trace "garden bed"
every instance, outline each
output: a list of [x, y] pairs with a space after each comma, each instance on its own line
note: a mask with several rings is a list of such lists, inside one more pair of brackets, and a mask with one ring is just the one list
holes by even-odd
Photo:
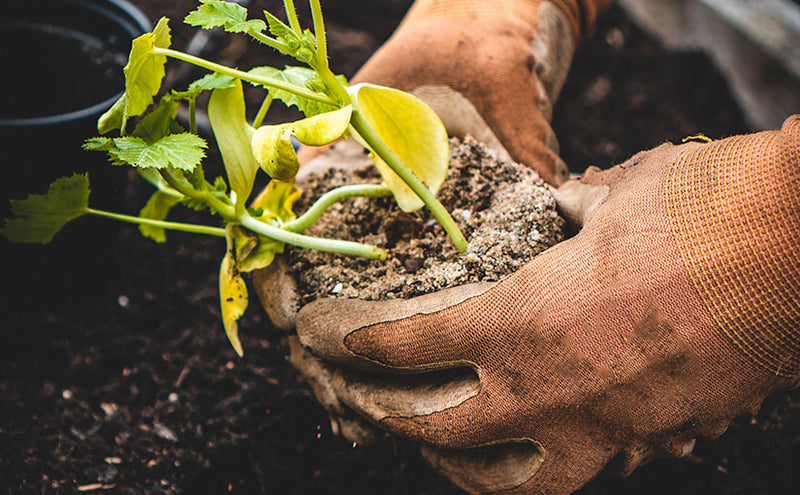
[[[284, 335], [272, 328], [255, 301], [239, 325], [246, 355], [237, 359], [223, 332], [218, 307], [217, 274], [224, 241], [174, 233], [163, 246], [142, 238], [133, 226], [115, 225], [104, 230], [107, 259], [86, 258], [80, 247], [88, 241], [64, 231], [56, 246], [72, 247], [71, 258], [49, 265], [50, 247], [27, 250], [8, 247], [1, 266], [10, 293], [2, 301], [2, 373], [0, 383], [0, 487], [13, 494], [119, 493], [124, 494], [200, 493], [287, 494], [327, 493], [454, 494], [460, 492], [426, 466], [412, 444], [387, 438], [374, 447], [355, 447], [332, 433], [325, 413], [288, 363]], [[640, 150], [700, 132], [715, 138], [748, 131], [723, 79], [704, 55], [667, 53], [615, 8], [600, 17], [596, 31], [582, 43], [554, 116], [565, 162], [577, 171], [589, 165], [610, 166]], [[720, 440], [700, 442], [690, 458], [654, 462], [624, 480], [605, 475], [585, 488], [582, 493], [786, 493], [799, 482], [795, 461], [800, 457], [800, 391], [771, 397], [757, 417], [737, 420]], [[409, 2], [357, 2], [353, 0], [324, 3], [331, 22], [332, 65], [352, 72], [389, 33]], [[233, 58], [242, 67], [262, 62], [254, 45], [215, 47], [213, 38], [209, 49]], [[192, 0], [169, 2], [138, 0], [152, 18], [167, 8], [176, 21], [196, 3]], [[124, 197], [134, 212], [146, 201], [148, 188], [131, 183]], [[251, 2], [255, 8], [274, 7], [281, 2]], [[176, 39], [186, 43], [189, 38], [177, 29]]]

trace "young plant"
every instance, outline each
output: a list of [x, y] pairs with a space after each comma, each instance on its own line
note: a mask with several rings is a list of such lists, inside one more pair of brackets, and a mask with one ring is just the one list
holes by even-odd
[[[247, 10], [231, 1], [201, 0], [201, 5], [186, 17], [185, 23], [207, 29], [222, 27], [226, 32], [244, 34], [300, 62], [306, 67], [257, 67], [245, 72], [169, 48], [171, 39], [167, 18], [159, 20], [153, 31], [134, 40], [125, 70], [125, 93], [98, 121], [99, 136], [85, 141], [85, 150], [106, 152], [112, 164], [131, 166], [156, 189], [137, 217], [89, 207], [90, 188], [88, 174], [76, 174], [53, 181], [46, 194], [11, 201], [12, 218], [6, 220], [0, 234], [12, 242], [47, 243], [67, 222], [88, 214], [136, 224], [143, 235], [157, 242], [165, 242], [165, 229], [224, 237], [228, 245], [220, 267], [219, 289], [224, 329], [237, 354], [243, 354], [236, 324], [248, 305], [247, 289], [241, 274], [268, 266], [287, 244], [379, 260], [387, 257], [383, 249], [359, 243], [314, 237], [303, 234], [333, 203], [354, 196], [375, 197], [393, 195], [401, 209], [409, 212], [426, 205], [459, 249], [464, 251], [467, 241], [434, 195], [445, 178], [448, 162], [448, 144], [444, 127], [432, 110], [414, 96], [395, 89], [367, 84], [348, 85], [344, 77], [335, 75], [329, 67], [320, 0], [310, 0], [314, 30], [301, 28], [292, 0], [284, 0], [287, 24], [266, 11], [264, 20], [247, 18]], [[301, 193], [293, 181], [299, 166], [292, 139], [309, 146], [323, 146], [343, 137], [352, 137], [367, 148], [385, 183], [350, 185], [330, 190], [298, 218], [292, 208]], [[207, 111], [227, 176], [207, 180], [202, 165], [207, 145], [196, 129], [196, 100], [203, 91], [211, 91]], [[210, 73], [189, 85], [185, 91], [169, 91], [159, 97], [168, 57], [208, 69]], [[166, 221], [169, 211], [178, 204], [219, 215], [223, 227]], [[307, 117], [297, 121], [274, 125], [261, 125], [274, 99], [296, 107]], [[264, 100], [253, 122], [247, 122], [242, 82], [267, 89]], [[265, 190], [250, 202], [255, 176], [262, 169], [272, 178]], [[185, 129], [175, 120], [180, 105], [189, 105], [189, 130]], [[115, 130], [117, 137], [105, 136]]]

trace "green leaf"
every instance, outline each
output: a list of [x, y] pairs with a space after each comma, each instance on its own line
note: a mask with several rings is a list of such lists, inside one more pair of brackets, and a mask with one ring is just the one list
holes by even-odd
[[248, 231], [240, 230], [241, 236], [236, 238], [238, 266], [241, 273], [248, 273], [269, 266], [273, 261], [276, 255], [284, 252], [285, 247], [283, 243], [262, 236], [258, 236]]
[[[449, 148], [447, 135], [443, 124], [433, 110], [415, 96], [396, 89], [362, 83], [352, 86], [349, 91], [355, 102], [357, 109], [381, 138], [408, 167], [435, 193], [444, 181], [449, 163]], [[407, 212], [413, 211], [424, 205], [417, 196], [389, 167], [385, 162], [373, 152], [372, 157], [386, 184], [391, 190], [400, 208]]]
[[341, 109], [317, 115], [293, 122], [284, 124], [263, 126], [255, 131], [251, 141], [253, 153], [259, 165], [273, 178], [284, 181], [292, 180], [299, 169], [299, 164], [297, 156], [291, 141], [293, 135], [300, 143], [313, 146], [321, 146], [332, 142], [342, 136], [348, 129], [353, 107], [349, 105]]
[[167, 136], [176, 124], [175, 118], [179, 107], [179, 103], [168, 95], [161, 98], [157, 107], [146, 115], [137, 125], [133, 133], [134, 136], [142, 138], [148, 143], [153, 143]]
[[271, 34], [278, 39], [284, 41], [293, 40], [297, 40], [297, 36], [290, 27], [268, 11], [263, 11]]
[[69, 177], [59, 178], [50, 185], [46, 194], [33, 194], [22, 200], [11, 200], [11, 211], [15, 218], [6, 219], [4, 226], [0, 231], [1, 236], [12, 242], [25, 243], [48, 243], [53, 237], [66, 223], [87, 213], [89, 196], [90, 192], [88, 174], [75, 174]]
[[108, 150], [109, 154], [117, 160], [138, 168], [150, 168], [161, 169], [169, 167], [187, 171], [191, 171], [200, 164], [205, 155], [206, 142], [197, 135], [189, 133], [168, 135], [152, 143], [147, 143], [143, 138], [128, 136], [113, 139], [114, 148]]
[[[278, 225], [293, 220], [296, 216], [293, 210], [294, 203], [301, 197], [302, 193], [293, 182], [286, 182], [273, 179], [253, 203], [253, 209], [261, 211], [256, 218], [263, 222]], [[270, 266], [276, 254], [284, 253], [284, 244], [280, 242], [242, 230], [240, 234], [234, 238], [236, 242], [238, 266], [242, 272], [248, 272]]]
[[257, 219], [265, 221], [278, 219], [280, 224], [293, 220], [296, 216], [293, 210], [293, 205], [302, 195], [302, 193], [293, 182], [286, 182], [278, 180], [272, 180], [261, 194], [256, 199], [253, 204], [253, 208], [260, 209], [263, 211]]
[[188, 14], [184, 20], [185, 23], [206, 29], [223, 26], [226, 31], [234, 33], [261, 32], [266, 29], [266, 24], [260, 20], [247, 20], [247, 10], [243, 7], [235, 3], [216, 0], [201, 0], [202, 4], [194, 11]]
[[[182, 197], [166, 193], [159, 190], [153, 193], [145, 205], [139, 213], [139, 217], [157, 220], [165, 220], [170, 210], [181, 201]], [[145, 224], [140, 224], [139, 229], [142, 235], [153, 240], [158, 243], [162, 243], [166, 241], [166, 234], [163, 228]]]
[[[313, 89], [320, 84], [316, 72], [312, 69], [301, 67], [286, 67], [283, 71], [272, 67], [256, 67], [247, 72], [256, 76], [267, 77], [290, 83], [303, 88]], [[288, 106], [294, 105], [306, 116], [311, 116], [332, 111], [336, 109], [334, 106], [306, 99], [289, 92], [273, 88], [267, 88], [270, 94], [275, 99], [281, 100]], [[342, 76], [336, 76], [342, 83], [346, 84], [346, 79]]]
[[222, 318], [225, 331], [233, 348], [239, 356], [243, 356], [243, 349], [238, 334], [238, 320], [244, 313], [248, 304], [248, 297], [246, 285], [237, 267], [234, 244], [230, 227], [228, 233], [228, 246], [220, 267], [219, 280], [219, 288]]
[[246, 118], [243, 91], [241, 82], [237, 80], [232, 88], [214, 90], [208, 103], [208, 116], [218, 145], [221, 153], [230, 185], [236, 196], [236, 213], [243, 213], [245, 204], [251, 193], [256, 172], [259, 167], [253, 155], [250, 143], [254, 130], [247, 122]]
[[188, 90], [192, 93], [198, 93], [204, 91], [208, 91], [216, 89], [225, 89], [234, 87], [236, 79], [230, 76], [219, 73], [210, 73], [195, 81], [190, 84]]
[[125, 109], [128, 99], [127, 94], [123, 93], [121, 97], [102, 115], [98, 119], [97, 127], [99, 134], [104, 134], [114, 129], [120, 130], [125, 119]]
[[126, 88], [125, 92], [126, 100], [123, 122], [129, 117], [141, 115], [153, 101], [153, 97], [159, 92], [162, 80], [165, 75], [166, 56], [153, 54], [154, 47], [169, 48], [171, 41], [167, 17], [162, 17], [158, 22], [153, 32], [142, 35], [133, 41], [128, 63], [123, 69], [126, 81]]

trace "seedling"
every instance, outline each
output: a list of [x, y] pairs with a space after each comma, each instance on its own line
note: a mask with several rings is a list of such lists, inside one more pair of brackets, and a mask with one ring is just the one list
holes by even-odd
[[[257, 67], [245, 72], [171, 49], [168, 19], [160, 19], [153, 31], [134, 40], [125, 70], [125, 93], [98, 121], [99, 136], [85, 141], [85, 150], [106, 152], [112, 165], [133, 166], [156, 190], [136, 217], [89, 207], [90, 186], [88, 174], [76, 174], [53, 181], [46, 194], [10, 201], [14, 218], [6, 220], [0, 235], [14, 242], [47, 243], [67, 222], [88, 214], [136, 224], [145, 237], [164, 243], [166, 229], [224, 237], [228, 245], [220, 267], [219, 289], [224, 328], [235, 351], [242, 356], [237, 323], [248, 305], [247, 289], [241, 274], [268, 266], [287, 244], [379, 260], [387, 257], [383, 249], [361, 243], [314, 237], [302, 234], [334, 203], [348, 197], [393, 195], [401, 209], [409, 212], [426, 205], [461, 252], [467, 241], [434, 195], [445, 178], [448, 162], [448, 144], [444, 127], [433, 111], [414, 96], [395, 89], [367, 84], [350, 85], [329, 69], [323, 20], [319, 0], [310, 0], [314, 31], [301, 28], [292, 0], [284, 0], [287, 24], [266, 11], [264, 20], [247, 18], [247, 10], [231, 1], [201, 0], [201, 5], [186, 17], [185, 23], [207, 29], [222, 27], [226, 32], [244, 34], [300, 62], [305, 67]], [[383, 177], [383, 184], [350, 185], [330, 190], [298, 218], [292, 209], [301, 193], [294, 181], [299, 165], [292, 138], [309, 147], [325, 145], [343, 137], [353, 137], [367, 149]], [[207, 180], [202, 165], [207, 145], [196, 129], [197, 96], [210, 90], [207, 112], [227, 176]], [[159, 97], [168, 57], [177, 59], [211, 71], [182, 91], [171, 90]], [[166, 220], [171, 209], [179, 204], [219, 215], [222, 226], [179, 223]], [[277, 125], [262, 125], [273, 100], [296, 106], [306, 118]], [[247, 122], [242, 82], [265, 88], [266, 94], [253, 122]], [[254, 179], [260, 169], [272, 177], [265, 191], [251, 202]], [[185, 129], [175, 120], [180, 105], [189, 105], [189, 130]], [[113, 131], [118, 137], [105, 136]]]

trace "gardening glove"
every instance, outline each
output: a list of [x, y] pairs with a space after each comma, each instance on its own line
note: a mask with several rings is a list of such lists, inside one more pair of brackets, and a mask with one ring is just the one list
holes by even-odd
[[[422, 89], [423, 97], [443, 119], [452, 123], [451, 133], [457, 135], [469, 134], [492, 147], [498, 141], [506, 147], [514, 160], [533, 167], [546, 182], [557, 185], [567, 180], [568, 169], [558, 155], [558, 144], [549, 123], [552, 117], [552, 108], [567, 74], [579, 34], [591, 26], [600, 7], [610, 4], [610, 0], [417, 0], [394, 34], [370, 59], [352, 80], [389, 86], [409, 91]], [[470, 127], [469, 120], [460, 119], [458, 113], [464, 107], [451, 103], [459, 94], [466, 98], [489, 125], [485, 131]], [[309, 149], [302, 152], [305, 158], [316, 156], [325, 150]]]
[[[500, 159], [512, 158], [536, 169], [542, 178], [552, 184], [561, 184], [568, 176], [568, 169], [558, 156], [558, 145], [549, 123], [554, 103], [566, 77], [579, 34], [591, 28], [598, 11], [612, 2], [606, 0], [417, 0], [395, 33], [355, 76], [353, 82], [368, 82], [396, 87], [413, 92], [431, 106], [445, 124], [449, 135], [459, 137], [470, 135], [494, 151]], [[254, 274], [254, 284], [271, 322], [278, 329], [292, 332], [298, 307], [295, 281], [288, 275], [285, 261], [278, 256], [271, 266]], [[339, 142], [333, 146], [301, 148], [297, 156], [302, 165], [295, 181], [301, 184], [306, 177], [331, 167], [358, 166], [366, 159], [358, 147]]]
[[[392, 86], [411, 91], [426, 102], [441, 118], [451, 136], [461, 137], [471, 135], [495, 152], [499, 159], [515, 159], [532, 166], [547, 182], [561, 184], [569, 172], [558, 156], [558, 145], [549, 123], [554, 103], [565, 79], [579, 35], [590, 28], [599, 9], [611, 0], [555, 0], [443, 1], [417, 0], [393, 37], [368, 61], [352, 82], [368, 82]], [[319, 401], [331, 412], [332, 429], [359, 443], [370, 443], [375, 436], [373, 429], [343, 407], [330, 388], [331, 370], [297, 344], [295, 337], [290, 337], [292, 363], [308, 379]], [[278, 329], [293, 332], [298, 303], [295, 281], [288, 273], [283, 257], [277, 257], [271, 266], [254, 274], [254, 285], [272, 323]], [[302, 166], [296, 180], [301, 184], [308, 175], [322, 172], [329, 168], [356, 167], [366, 164], [363, 150], [351, 141], [325, 147], [300, 149], [299, 156]]]
[[581, 180], [568, 182], [558, 192], [571, 217], [584, 220], [579, 234], [551, 248], [500, 283], [463, 286], [407, 300], [376, 302], [341, 299], [322, 299], [302, 307], [296, 320], [300, 342], [327, 363], [327, 391], [342, 405], [392, 433], [421, 443], [424, 457], [459, 486], [472, 493], [568, 493], [581, 487], [611, 461], [624, 475], [653, 458], [686, 454], [697, 437], [712, 438], [722, 434], [734, 416], [755, 413], [766, 395], [798, 385], [800, 371], [800, 157], [800, 115], [787, 119], [782, 129], [706, 143], [666, 144], [635, 156], [609, 171], [589, 170]]

